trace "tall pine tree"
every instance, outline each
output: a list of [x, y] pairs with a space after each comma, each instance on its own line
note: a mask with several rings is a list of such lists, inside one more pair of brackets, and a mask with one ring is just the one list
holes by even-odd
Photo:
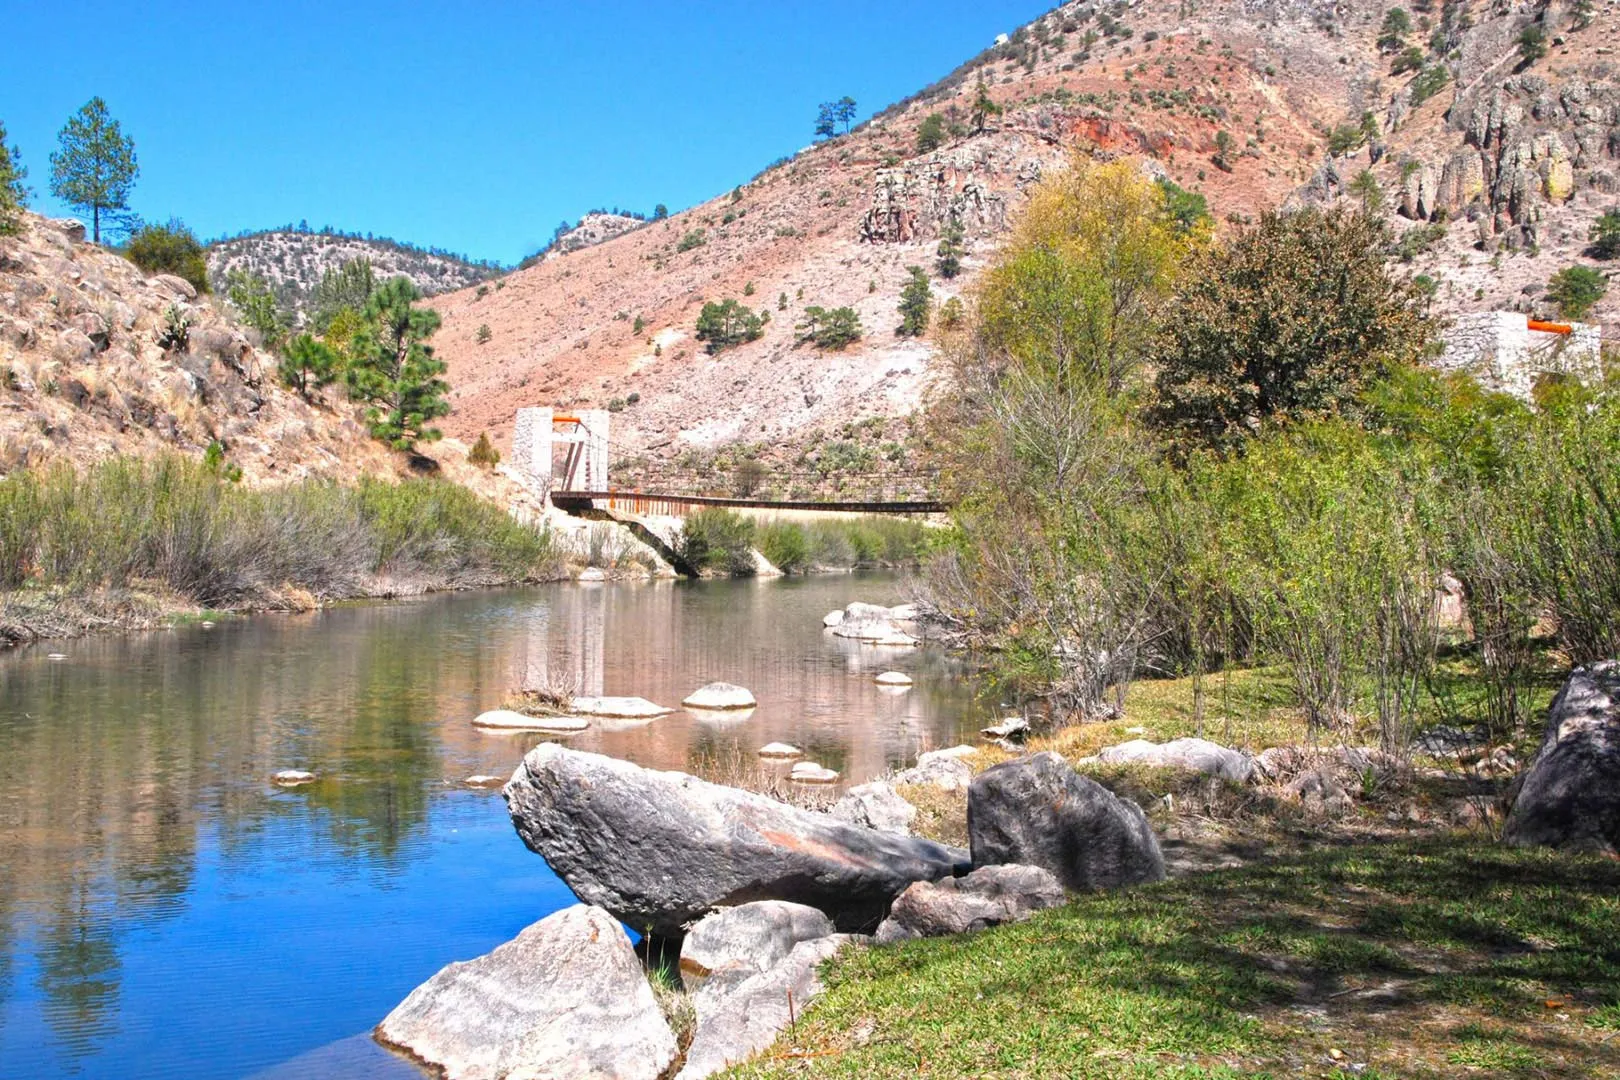
[[367, 419], [373, 436], [400, 450], [411, 450], [418, 441], [434, 441], [443, 433], [429, 426], [431, 421], [448, 413], [447, 384], [442, 378], [447, 366], [435, 357], [426, 341], [441, 325], [438, 313], [413, 306], [422, 296], [408, 277], [397, 277], [379, 286], [366, 303], [363, 327], [353, 343], [347, 377], [352, 395], [368, 404]]
[[139, 174], [133, 141], [123, 135], [119, 123], [111, 118], [103, 99], [95, 97], [70, 118], [59, 134], [59, 149], [49, 157], [52, 168], [51, 190], [54, 195], [73, 206], [89, 211], [92, 217], [93, 240], [99, 244], [103, 212], [126, 211], [128, 194]]
[[28, 198], [28, 190], [23, 183], [28, 171], [18, 162], [18, 152], [15, 146], [7, 146], [6, 141], [7, 136], [4, 124], [0, 122], [0, 235], [8, 235], [18, 232], [20, 213]]

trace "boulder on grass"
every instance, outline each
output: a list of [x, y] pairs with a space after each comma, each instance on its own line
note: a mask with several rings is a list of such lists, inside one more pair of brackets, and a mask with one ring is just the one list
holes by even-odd
[[700, 993], [696, 999], [697, 1023], [692, 1042], [675, 1080], [701, 1080], [766, 1050], [823, 990], [818, 967], [847, 943], [864, 939], [838, 934], [797, 944], [787, 956], [772, 967], [727, 989], [723, 995]]
[[[920, 754], [915, 766], [897, 773], [893, 778], [895, 785], [931, 785], [947, 791], [965, 790], [973, 779], [973, 770], [962, 758], [970, 755], [958, 753], [961, 748], [953, 748], [948, 750], [933, 751]], [[971, 754], [974, 748], [967, 748]]]
[[855, 825], [901, 835], [911, 835], [911, 825], [917, 814], [917, 808], [899, 795], [891, 784], [883, 781], [875, 781], [850, 788], [829, 811], [831, 816]]
[[1062, 905], [1066, 897], [1062, 885], [1050, 871], [1039, 867], [1018, 865], [984, 866], [963, 877], [943, 879], [937, 882], [918, 882], [907, 888], [896, 900], [888, 918], [879, 927], [874, 939], [881, 944], [916, 938], [965, 933], [1025, 919], [1038, 910]]
[[583, 900], [605, 908], [630, 925], [664, 936], [679, 936], [687, 924], [717, 909], [765, 899], [789, 900], [819, 908], [846, 931], [875, 928], [895, 896], [913, 881], [937, 879], [967, 870], [967, 852], [928, 841], [861, 828], [754, 793], [702, 781], [682, 773], [653, 771], [627, 762], [544, 743], [529, 752], [503, 791], [517, 832]]
[[1160, 745], [1141, 738], [1103, 749], [1097, 754], [1100, 761], [1109, 765], [1134, 762], [1156, 767], [1169, 767], [1201, 772], [1238, 783], [1247, 783], [1255, 773], [1255, 762], [1246, 754], [1200, 738], [1181, 738]]
[[1551, 705], [1542, 741], [1524, 776], [1505, 824], [1504, 840], [1518, 846], [1545, 846], [1620, 855], [1620, 663], [1608, 660], [1575, 669]]
[[1092, 780], [1077, 775], [1059, 754], [1044, 752], [990, 768], [976, 777], [969, 786], [967, 818], [973, 865], [1024, 864], [1042, 867], [1054, 873], [1065, 887], [1076, 890], [1106, 889], [1159, 880], [1165, 876], [1162, 852], [1143, 811], [1133, 802], [1120, 798]]
[[713, 977], [737, 982], [771, 968], [788, 955], [797, 944], [835, 934], [835, 927], [823, 912], [805, 905], [770, 899], [721, 910], [700, 920], [685, 937], [680, 952], [680, 973], [687, 992], [696, 993]]
[[440, 1069], [446, 1080], [500, 1080], [507, 1077], [586, 1077], [610, 1080], [657, 1080], [677, 1057], [677, 1044], [622, 926], [600, 908], [576, 904], [531, 925], [515, 939], [474, 960], [450, 964], [411, 993], [376, 1029], [376, 1038]]

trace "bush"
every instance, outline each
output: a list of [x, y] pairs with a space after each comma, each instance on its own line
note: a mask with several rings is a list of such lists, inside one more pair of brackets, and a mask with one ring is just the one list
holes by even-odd
[[838, 350], [862, 337], [862, 329], [858, 314], [853, 308], [847, 306], [829, 310], [816, 306], [805, 308], [803, 323], [798, 324], [799, 341], [810, 341], [821, 349]]
[[769, 562], [784, 573], [800, 572], [809, 568], [810, 546], [804, 527], [794, 522], [771, 522], [759, 527], [757, 534], [760, 551]]
[[706, 231], [701, 228], [689, 231], [683, 235], [676, 245], [676, 253], [683, 253], [705, 245], [707, 242]]
[[930, 113], [920, 124], [917, 135], [917, 149], [919, 153], [928, 153], [943, 145], [947, 137], [947, 131], [944, 115], [937, 113]]
[[1423, 70], [1409, 85], [1410, 101], [1414, 109], [1443, 90], [1451, 78], [1448, 71], [1443, 65], [1437, 64]]
[[493, 445], [486, 432], [482, 432], [468, 453], [468, 463], [490, 470], [500, 462], [500, 455]]
[[300, 334], [289, 342], [278, 364], [278, 375], [284, 386], [309, 399], [316, 389], [334, 382], [342, 376], [342, 361], [336, 352], [324, 343], [307, 334]]
[[685, 561], [700, 571], [716, 571], [738, 576], [749, 576], [755, 572], [753, 549], [755, 527], [753, 521], [723, 507], [705, 507], [686, 517], [676, 543], [677, 550]]
[[209, 292], [208, 273], [205, 250], [193, 232], [178, 219], [172, 219], [165, 225], [144, 225], [131, 236], [124, 254], [147, 275], [170, 274], [183, 278], [201, 293]]
[[701, 310], [695, 328], [695, 335], [698, 340], [707, 342], [707, 352], [713, 355], [733, 346], [758, 339], [763, 333], [764, 319], [735, 299], [727, 299], [721, 302], [707, 302]]
[[1593, 257], [1606, 260], [1620, 257], [1620, 210], [1611, 209], [1603, 214], [1593, 223], [1589, 235], [1591, 246], [1590, 253]]
[[1580, 319], [1606, 294], [1608, 283], [1606, 277], [1600, 272], [1589, 267], [1571, 266], [1557, 272], [1549, 281], [1546, 294], [1547, 298], [1557, 304], [1562, 314], [1567, 318]]

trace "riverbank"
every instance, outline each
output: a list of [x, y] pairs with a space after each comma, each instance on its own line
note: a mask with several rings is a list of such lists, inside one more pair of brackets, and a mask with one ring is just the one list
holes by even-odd
[[10, 644], [103, 631], [148, 629], [223, 613], [309, 610], [331, 602], [554, 580], [566, 577], [566, 555], [545, 526], [518, 522], [500, 507], [455, 484], [444, 480], [364, 481], [352, 486], [311, 480], [275, 488], [246, 488], [217, 466], [176, 456], [110, 459], [79, 471], [65, 465], [13, 474], [0, 482], [0, 643]]

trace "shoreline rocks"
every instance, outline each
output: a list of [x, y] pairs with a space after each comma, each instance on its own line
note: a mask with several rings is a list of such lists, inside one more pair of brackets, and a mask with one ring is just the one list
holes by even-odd
[[686, 774], [645, 769], [627, 762], [544, 743], [529, 752], [503, 791], [519, 835], [584, 901], [603, 907], [628, 924], [665, 936], [680, 935], [688, 924], [718, 908], [767, 899], [791, 900], [823, 910], [841, 930], [875, 928], [894, 897], [913, 881], [943, 878], [968, 869], [967, 852], [930, 841], [862, 828], [756, 794], [699, 780]]
[[374, 1029], [377, 1040], [441, 1069], [446, 1080], [491, 1080], [511, 1076], [584, 1076], [630, 1080], [658, 1080], [675, 1060], [679, 1049], [624, 929], [606, 911], [580, 903], [548, 916], [483, 956], [446, 966], [410, 994]]
[[799, 761], [793, 765], [789, 775], [790, 780], [797, 783], [820, 784], [835, 783], [840, 779], [840, 772], [823, 766], [816, 762], [810, 761]]
[[788, 955], [801, 942], [829, 936], [836, 932], [831, 920], [816, 908], [785, 901], [771, 900], [753, 902], [718, 911], [697, 922], [682, 942], [679, 965], [682, 981], [689, 994], [697, 995], [711, 978], [736, 983], [770, 968]]

